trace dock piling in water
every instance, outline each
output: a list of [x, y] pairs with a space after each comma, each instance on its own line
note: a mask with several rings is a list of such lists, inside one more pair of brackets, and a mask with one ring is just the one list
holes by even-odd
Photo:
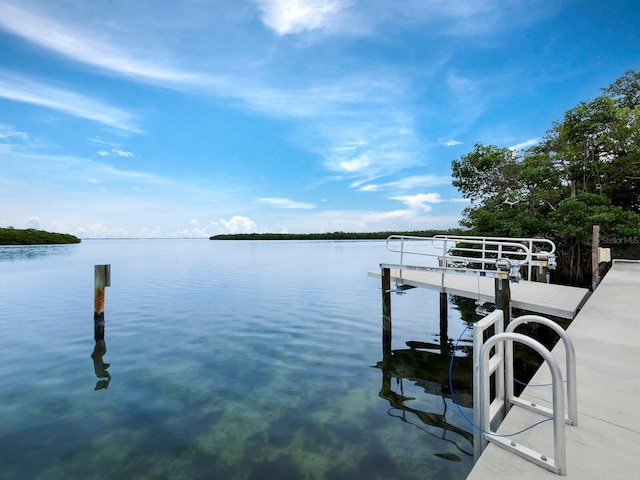
[[382, 278], [382, 335], [383, 357], [383, 361], [389, 361], [391, 356], [391, 341], [392, 335], [391, 312], [391, 273], [389, 268], [382, 268], [381, 276]]
[[94, 337], [95, 341], [104, 340], [105, 321], [104, 317], [105, 297], [105, 287], [110, 287], [110, 265], [94, 265], [94, 282], [95, 286], [94, 299]]

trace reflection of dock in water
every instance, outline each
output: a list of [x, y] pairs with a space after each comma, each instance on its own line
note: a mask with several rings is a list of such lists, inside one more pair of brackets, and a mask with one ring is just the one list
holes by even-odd
[[[447, 348], [444, 353], [428, 351], [423, 348], [434, 349], [441, 346], [418, 342], [406, 342], [410, 348], [395, 350], [385, 349], [384, 359], [375, 365], [382, 370], [382, 385], [378, 396], [388, 401], [391, 406], [389, 414], [415, 426], [436, 437], [455, 445], [458, 451], [466, 455], [473, 456], [473, 433], [447, 422], [447, 399], [451, 399], [449, 384], [449, 376], [450, 354]], [[472, 388], [472, 357], [460, 357], [455, 358], [453, 384], [457, 402], [460, 406], [472, 408], [473, 393]], [[410, 402], [417, 398], [404, 395], [404, 380], [406, 380], [423, 389], [426, 394], [442, 397], [442, 411], [432, 412], [421, 410], [412, 406]], [[449, 460], [459, 461], [460, 457], [450, 453], [436, 454], [436, 456]], [[393, 391], [392, 378], [396, 379], [395, 384], [401, 391]], [[441, 435], [433, 434], [433, 428], [441, 430]], [[401, 411], [398, 415], [391, 413], [392, 409]], [[416, 424], [415, 419], [421, 422]]]

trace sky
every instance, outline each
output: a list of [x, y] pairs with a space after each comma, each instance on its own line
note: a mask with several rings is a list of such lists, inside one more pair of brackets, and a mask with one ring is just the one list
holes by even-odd
[[477, 142], [522, 150], [536, 143], [567, 110], [594, 97], [629, 69], [640, 70], [640, 2], [615, 0], [0, 0], [0, 227], [37, 228], [89, 238], [134, 237], [204, 237], [224, 233], [275, 233], [408, 231], [457, 227], [466, 202], [451, 184], [451, 161], [471, 151]]

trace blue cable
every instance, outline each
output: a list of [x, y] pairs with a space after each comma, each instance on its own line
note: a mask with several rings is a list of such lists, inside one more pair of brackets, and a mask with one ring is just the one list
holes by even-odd
[[[517, 432], [509, 434], [499, 434], [489, 431], [487, 431], [474, 423], [463, 411], [456, 399], [452, 381], [453, 365], [456, 351], [461, 340], [465, 333], [473, 324], [468, 324], [458, 338], [454, 346], [451, 357], [449, 368], [449, 386], [452, 399], [458, 410], [465, 420], [474, 428], [482, 432], [483, 433], [498, 437], [511, 437], [522, 433], [552, 419], [552, 418], [545, 419], [533, 424], [526, 428]], [[477, 386], [473, 387], [477, 389]]]

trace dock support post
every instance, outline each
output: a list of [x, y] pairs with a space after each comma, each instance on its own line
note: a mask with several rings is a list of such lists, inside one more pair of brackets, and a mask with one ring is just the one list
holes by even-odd
[[390, 362], [391, 354], [392, 327], [391, 312], [391, 273], [389, 268], [382, 268], [382, 334], [383, 362]]
[[495, 278], [495, 303], [496, 307], [504, 312], [504, 322], [505, 326], [508, 325], [511, 319], [511, 299], [509, 279], [505, 278]]
[[449, 354], [448, 333], [448, 295], [445, 291], [441, 291], [439, 299], [440, 301], [440, 342], [441, 354]]
[[600, 230], [599, 225], [593, 225], [592, 236], [592, 250], [591, 254], [592, 260], [592, 290], [594, 291], [600, 282], [599, 259]]
[[94, 299], [94, 337], [95, 341], [104, 340], [105, 321], [104, 316], [105, 294], [105, 287], [110, 287], [110, 265], [94, 265], [94, 282], [95, 286]]

